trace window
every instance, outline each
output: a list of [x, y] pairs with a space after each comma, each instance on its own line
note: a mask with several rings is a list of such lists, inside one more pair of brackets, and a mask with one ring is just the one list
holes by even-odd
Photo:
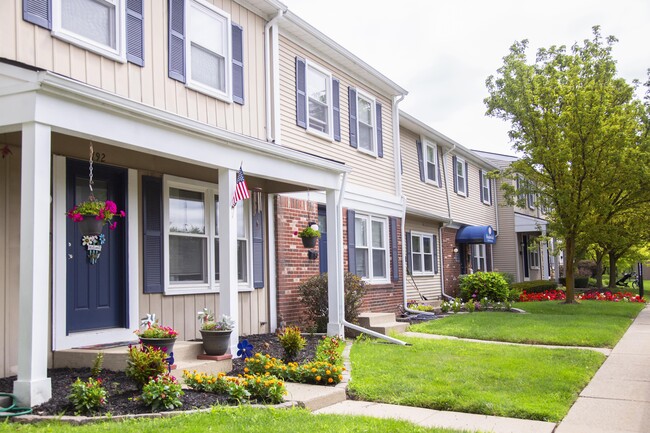
[[535, 194], [533, 193], [528, 193], [527, 196], [527, 204], [530, 210], [531, 209], [535, 209]]
[[467, 164], [463, 159], [456, 157], [455, 162], [455, 171], [456, 175], [455, 178], [455, 182], [456, 192], [460, 195], [467, 195], [467, 175], [466, 170]]
[[52, 23], [52, 30], [54, 36], [102, 55], [125, 62], [125, 0], [53, 0], [52, 7], [53, 16]]
[[438, 158], [437, 145], [429, 142], [425, 141], [425, 172], [426, 180], [438, 185]]
[[186, 51], [188, 55], [187, 64], [187, 85], [196, 90], [217, 97], [231, 99], [230, 80], [231, 50], [230, 31], [231, 27], [230, 16], [212, 5], [202, 0], [192, 0], [187, 2], [186, 14], [188, 18], [186, 25], [187, 32], [186, 43]]
[[312, 64], [307, 63], [306, 72], [306, 82], [308, 111], [307, 128], [327, 135], [331, 135], [331, 111], [332, 107], [331, 94], [331, 75], [327, 72], [319, 68]]
[[481, 199], [484, 204], [491, 204], [491, 183], [489, 178], [486, 172], [481, 170]]
[[411, 255], [412, 271], [413, 275], [419, 275], [434, 274], [434, 262], [435, 258], [434, 251], [437, 247], [434, 242], [434, 238], [432, 234], [411, 233]]
[[534, 247], [528, 251], [529, 257], [529, 264], [530, 268], [537, 269], [539, 269], [540, 265], [540, 259], [538, 247], [534, 246], [536, 247]]
[[[164, 182], [165, 241], [165, 251], [168, 292], [185, 293], [192, 293], [217, 290], [219, 278], [219, 229], [217, 185], [166, 176]], [[247, 286], [250, 280], [250, 219], [248, 201], [239, 201], [236, 208], [237, 222], [237, 272], [239, 284]]]
[[474, 272], [480, 271], [487, 272], [486, 259], [486, 248], [485, 244], [475, 244], [471, 246], [471, 250], [472, 268]]
[[364, 215], [355, 215], [355, 244], [356, 274], [368, 280], [387, 280], [388, 258], [387, 219]]
[[357, 101], [358, 143], [358, 148], [374, 154], [375, 152], [375, 113], [374, 111], [375, 103], [374, 99], [365, 95], [359, 91], [357, 91]]

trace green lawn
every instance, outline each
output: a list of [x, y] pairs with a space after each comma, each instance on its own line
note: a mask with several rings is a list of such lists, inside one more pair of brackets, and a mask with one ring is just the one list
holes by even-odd
[[46, 432], [59, 433], [128, 433], [161, 432], [187, 433], [202, 432], [250, 432], [269, 433], [278, 432], [307, 433], [318, 432], [327, 433], [333, 432], [354, 433], [369, 432], [424, 433], [461, 433], [461, 431], [420, 427], [408, 422], [375, 418], [331, 415], [313, 415], [303, 409], [286, 409], [278, 410], [253, 408], [244, 406], [237, 408], [217, 408], [209, 413], [177, 416], [159, 419], [143, 419], [118, 422], [108, 422], [78, 426], [72, 426], [61, 423], [54, 423], [25, 425], [0, 422], [0, 432], [42, 433]]
[[509, 312], [484, 312], [454, 315], [440, 319], [411, 326], [410, 331], [455, 336], [465, 338], [523, 343], [597, 347], [613, 347], [622, 336], [638, 313], [644, 308], [645, 304], [621, 302], [584, 301], [579, 304], [568, 305], [553, 301], [541, 302], [514, 303], [514, 307], [527, 311], [530, 314], [517, 314]]
[[402, 338], [413, 345], [404, 347], [375, 341], [356, 342], [351, 350], [352, 374], [349, 390], [361, 400], [366, 400], [436, 409], [550, 421], [556, 422], [563, 418], [579, 394], [605, 359], [604, 355], [593, 351], [570, 349], [550, 349], [477, 343], [458, 341]]

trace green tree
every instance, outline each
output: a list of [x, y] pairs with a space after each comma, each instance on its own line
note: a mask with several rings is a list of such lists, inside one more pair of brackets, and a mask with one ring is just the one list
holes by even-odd
[[550, 232], [564, 240], [566, 269], [567, 303], [574, 303], [574, 276], [576, 252], [583, 251], [593, 242], [590, 231], [590, 221], [595, 209], [603, 205], [603, 200], [611, 184], [611, 178], [643, 140], [646, 117], [645, 107], [634, 95], [638, 83], [629, 84], [623, 79], [616, 76], [616, 63], [610, 54], [616, 39], [610, 36], [603, 42], [598, 27], [593, 27], [593, 40], [586, 40], [581, 44], [574, 44], [568, 52], [565, 45], [539, 49], [534, 64], [528, 64], [526, 54], [528, 41], [514, 42], [496, 77], [491, 75], [486, 82], [489, 95], [485, 100], [488, 115], [510, 121], [511, 127], [509, 133], [513, 149], [522, 156], [503, 175], [513, 178], [519, 176], [526, 180], [518, 191], [504, 181], [507, 200], [513, 203], [523, 194], [535, 193], [537, 203], [551, 209], [548, 215]]

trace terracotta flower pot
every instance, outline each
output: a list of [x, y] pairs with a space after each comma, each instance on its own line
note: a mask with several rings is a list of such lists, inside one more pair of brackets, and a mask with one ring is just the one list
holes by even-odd
[[224, 331], [212, 330], [200, 330], [202, 337], [204, 350], [208, 356], [218, 356], [226, 354], [229, 349], [230, 336], [232, 332], [231, 330]]
[[304, 247], [307, 248], [314, 248], [316, 245], [317, 239], [319, 238], [315, 237], [302, 237], [301, 239]]
[[101, 234], [105, 221], [102, 219], [98, 220], [92, 215], [85, 215], [82, 220], [78, 222], [79, 228], [82, 235], [87, 236], [97, 235]]

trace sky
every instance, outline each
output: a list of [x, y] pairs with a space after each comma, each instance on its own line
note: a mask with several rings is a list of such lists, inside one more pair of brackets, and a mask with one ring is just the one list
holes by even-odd
[[[592, 27], [600, 24], [602, 37], [613, 35], [620, 41], [613, 47], [613, 57], [617, 61], [618, 75], [630, 82], [635, 78], [645, 83], [650, 65], [650, 0], [562, 0], [529, 1], [525, 0], [404, 0], [398, 1], [367, 0], [281, 0], [293, 12], [409, 92], [399, 108], [468, 148], [513, 155], [508, 137], [509, 123], [485, 116], [484, 98], [488, 96], [485, 84], [487, 77], [496, 73], [513, 42], [525, 39], [529, 41], [529, 63], [533, 62], [538, 48], [563, 45], [569, 46], [592, 38]], [[642, 86], [637, 93], [640, 99], [643, 95]]]

